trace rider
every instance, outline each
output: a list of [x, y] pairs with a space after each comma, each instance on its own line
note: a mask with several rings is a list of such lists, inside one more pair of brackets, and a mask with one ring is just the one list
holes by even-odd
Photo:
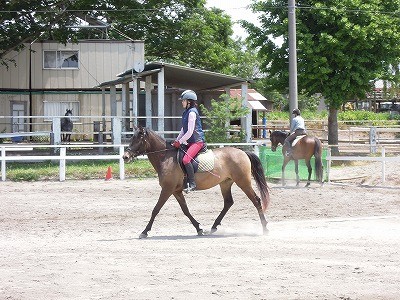
[[196, 189], [196, 184], [194, 178], [194, 170], [191, 161], [205, 145], [205, 137], [197, 107], [197, 96], [195, 92], [191, 90], [185, 90], [178, 99], [182, 101], [182, 106], [185, 110], [182, 115], [182, 127], [178, 136], [172, 144], [175, 147], [179, 149], [181, 144], [186, 144], [187, 142], [188, 147], [183, 158], [183, 162], [187, 177], [187, 182], [188, 186], [183, 190], [187, 193]]
[[283, 146], [287, 145], [287, 150], [285, 154], [287, 157], [291, 155], [292, 149], [292, 143], [298, 135], [305, 135], [306, 133], [305, 121], [304, 120], [301, 116], [300, 110], [296, 108], [292, 112], [292, 113], [295, 117], [293, 118], [291, 122], [290, 135], [285, 139], [284, 144]]

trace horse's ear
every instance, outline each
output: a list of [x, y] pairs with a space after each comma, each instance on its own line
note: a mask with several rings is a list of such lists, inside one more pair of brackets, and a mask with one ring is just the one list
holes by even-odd
[[138, 129], [140, 134], [144, 136], [145, 134], [146, 136], [146, 129], [140, 125], [139, 124]]

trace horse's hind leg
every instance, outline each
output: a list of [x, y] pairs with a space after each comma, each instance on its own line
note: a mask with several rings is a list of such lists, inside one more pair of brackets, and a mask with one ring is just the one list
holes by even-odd
[[233, 181], [229, 180], [230, 181], [225, 181], [220, 184], [221, 193], [222, 193], [224, 201], [224, 205], [222, 210], [216, 219], [211, 229], [211, 233], [213, 233], [217, 230], [217, 226], [222, 224], [221, 223], [222, 219], [223, 219], [227, 212], [233, 204], [234, 203], [231, 191], [231, 186], [232, 188]]
[[253, 204], [256, 208], [262, 225], [264, 235], [268, 233], [267, 224], [267, 223], [262, 207], [261, 199], [259, 198], [252, 187], [251, 183], [251, 179], [247, 182], [245, 182], [245, 178], [244, 180], [240, 182], [236, 181], [236, 183], [243, 191], [252, 202]]
[[296, 186], [299, 186], [300, 181], [299, 172], [298, 164], [298, 160], [294, 160], [295, 167], [296, 181]]
[[184, 214], [188, 217], [192, 224], [196, 229], [198, 235], [203, 235], [203, 229], [200, 228], [200, 223], [195, 220], [193, 216], [191, 214], [189, 210], [184, 196], [182, 192], [178, 192], [180, 193], [175, 193], [174, 195], [178, 202]]

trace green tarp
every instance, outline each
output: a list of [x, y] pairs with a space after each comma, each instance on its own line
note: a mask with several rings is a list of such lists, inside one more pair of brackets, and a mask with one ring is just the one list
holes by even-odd
[[[276, 152], [272, 152], [271, 147], [261, 146], [259, 148], [259, 156], [261, 161], [267, 178], [281, 178], [281, 172], [283, 161], [282, 148], [281, 146], [277, 148]], [[285, 179], [296, 179], [294, 162], [292, 159], [287, 165], [285, 169]], [[301, 180], [308, 180], [308, 172], [307, 167], [304, 160], [299, 160], [299, 175]], [[327, 165], [326, 158], [327, 150], [323, 149], [322, 157], [322, 161], [324, 168], [324, 176], [326, 179], [326, 169]], [[314, 155], [311, 159], [312, 173], [311, 180], [315, 180], [315, 160]]]

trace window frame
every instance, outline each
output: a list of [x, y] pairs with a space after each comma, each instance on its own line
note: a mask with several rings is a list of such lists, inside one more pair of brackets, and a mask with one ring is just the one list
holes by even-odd
[[[52, 121], [54, 116], [55, 117], [60, 117], [65, 115], [66, 109], [72, 109], [73, 115], [70, 119], [74, 122], [79, 122], [79, 118], [80, 112], [80, 103], [81, 102], [72, 100], [70, 101], [52, 101], [44, 100], [43, 103], [44, 121]], [[47, 111], [51, 108], [45, 106], [47, 106], [50, 105], [54, 106], [51, 110], [56, 112]]]
[[[71, 49], [70, 50], [64, 49], [66, 50], [43, 50], [43, 62], [42, 66], [44, 70], [79, 70], [80, 62], [80, 51]], [[60, 61], [63, 53], [67, 53], [65, 52], [73, 52], [76, 57], [77, 55], [77, 66], [75, 67], [63, 67], [63, 65], [66, 60], [63, 60], [61, 65], [57, 66], [58, 61]], [[45, 66], [45, 61], [46, 53], [55, 53], [55, 66], [50, 66], [52, 67]]]

